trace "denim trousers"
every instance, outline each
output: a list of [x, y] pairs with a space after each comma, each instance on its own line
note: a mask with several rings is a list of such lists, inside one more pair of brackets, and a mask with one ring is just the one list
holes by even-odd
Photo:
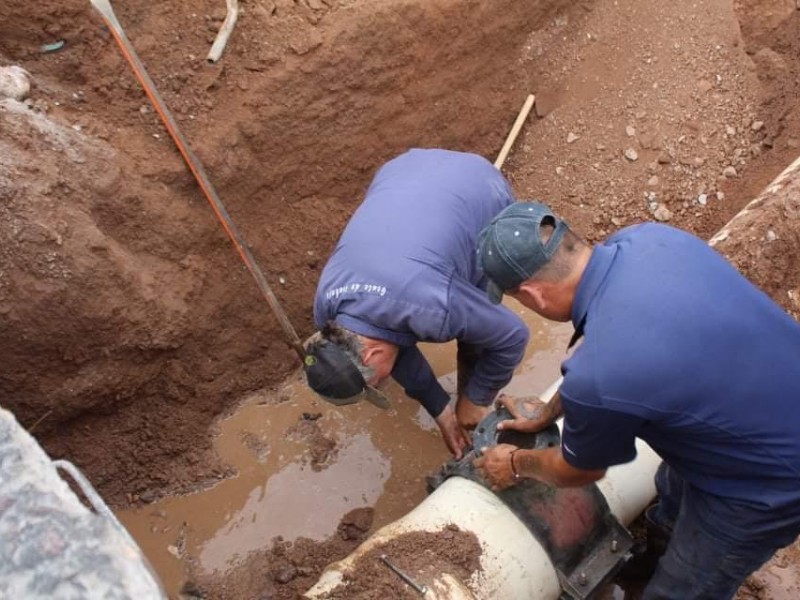
[[461, 395], [468, 384], [481, 353], [480, 349], [470, 344], [468, 344], [457, 340], [457, 397]]
[[[776, 551], [792, 542], [800, 532], [800, 524], [796, 523], [784, 526], [772, 536], [759, 531], [749, 535], [737, 530], [734, 535], [724, 534], [709, 523], [719, 523], [719, 514], [731, 514], [730, 504], [687, 483], [667, 463], [662, 463], [656, 475], [656, 487], [659, 493], [658, 505], [647, 513], [651, 521], [671, 535], [666, 551], [659, 561], [656, 571], [643, 593], [642, 600], [727, 600], [733, 597], [744, 580], [768, 560]], [[737, 523], [750, 521], [749, 509], [743, 507]], [[715, 504], [721, 510], [715, 511]]]

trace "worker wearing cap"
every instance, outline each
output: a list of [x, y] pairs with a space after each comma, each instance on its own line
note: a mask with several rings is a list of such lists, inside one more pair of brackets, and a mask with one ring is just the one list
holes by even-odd
[[518, 450], [505, 444], [490, 449], [475, 464], [496, 488], [507, 487], [520, 477], [532, 477], [557, 486], [579, 486], [601, 479], [608, 467], [634, 460], [636, 437], [645, 441], [664, 459], [655, 478], [660, 501], [645, 514], [666, 542], [643, 599], [730, 599], [746, 577], [800, 534], [800, 326], [699, 238], [665, 225], [644, 224], [624, 229], [591, 249], [541, 203], [521, 203], [502, 211], [480, 235], [479, 254], [495, 300], [504, 292], [543, 316], [556, 321], [572, 321], [582, 343], [562, 365], [564, 379], [556, 398], [548, 404], [506, 401], [516, 419], [503, 423], [505, 428], [536, 432], [563, 414], [562, 446], [546, 450]]
[[[314, 304], [314, 318], [319, 331], [306, 345], [306, 374], [310, 387], [335, 404], [354, 402], [363, 391], [375, 404], [384, 405], [385, 401], [375, 387], [391, 376], [434, 417], [451, 452], [459, 458], [468, 441], [462, 428], [473, 427], [487, 411], [498, 391], [508, 383], [527, 346], [528, 332], [522, 320], [505, 307], [493, 305], [485, 295], [486, 280], [477, 262], [476, 247], [478, 234], [498, 212], [515, 201], [509, 185], [496, 168], [478, 155], [434, 149], [414, 149], [388, 162], [378, 171], [363, 201], [350, 220], [321, 275]], [[459, 386], [456, 409], [417, 346], [418, 342], [445, 342], [458, 339]]]

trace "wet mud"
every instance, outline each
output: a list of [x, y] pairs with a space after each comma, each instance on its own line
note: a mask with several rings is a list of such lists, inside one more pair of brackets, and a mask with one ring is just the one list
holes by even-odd
[[[449, 455], [433, 421], [416, 402], [405, 397], [397, 384], [390, 383], [386, 390], [393, 406], [385, 412], [367, 403], [338, 408], [327, 404], [309, 391], [300, 372], [276, 390], [252, 393], [230, 417], [220, 423], [214, 447], [220, 461], [237, 474], [210, 488], [187, 495], [172, 497], [144, 507], [119, 511], [118, 515], [143, 548], [171, 593], [178, 593], [188, 580], [214, 590], [210, 597], [256, 597], [269, 587], [273, 595], [283, 588], [287, 598], [304, 591], [316, 581], [306, 571], [318, 576], [324, 566], [347, 555], [363, 536], [363, 517], [353, 524], [344, 516], [365, 507], [375, 510], [369, 532], [401, 517], [426, 496], [426, 476], [436, 471]], [[514, 302], [508, 301], [530, 326], [532, 342], [506, 393], [517, 395], [542, 393], [557, 377], [573, 329], [569, 324], [550, 324]], [[455, 344], [422, 344], [423, 350], [446, 389], [455, 392]], [[298, 572], [284, 583], [269, 576], [289, 553]], [[240, 596], [230, 596], [225, 590], [235, 589]]]

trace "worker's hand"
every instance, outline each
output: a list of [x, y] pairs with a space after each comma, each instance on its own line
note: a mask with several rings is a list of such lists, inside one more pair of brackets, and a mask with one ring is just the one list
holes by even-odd
[[435, 420], [439, 428], [445, 443], [456, 460], [462, 459], [464, 449], [470, 444], [469, 440], [460, 427], [452, 404], [448, 404], [445, 408]]
[[473, 430], [478, 424], [491, 410], [491, 406], [481, 406], [474, 403], [465, 396], [461, 394], [456, 403], [456, 414], [459, 426], [466, 432]]
[[513, 420], [505, 420], [497, 424], [497, 430], [514, 430], [527, 433], [535, 433], [549, 426], [554, 421], [548, 410], [548, 405], [537, 397], [533, 396], [517, 398], [502, 395], [497, 399], [497, 404], [506, 408], [514, 418]]
[[511, 462], [511, 453], [518, 448], [509, 444], [501, 444], [494, 447], [481, 449], [481, 457], [475, 459], [473, 463], [478, 472], [489, 484], [492, 490], [497, 491], [507, 488], [517, 483], [518, 479], [515, 478]]

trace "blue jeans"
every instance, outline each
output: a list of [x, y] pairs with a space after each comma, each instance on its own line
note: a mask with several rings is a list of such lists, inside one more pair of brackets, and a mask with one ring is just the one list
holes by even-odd
[[706, 493], [687, 483], [665, 463], [661, 464], [656, 475], [656, 486], [659, 493], [659, 503], [649, 514], [651, 521], [672, 534], [667, 549], [659, 561], [656, 571], [643, 593], [642, 600], [730, 600], [745, 579], [769, 559], [776, 551], [792, 542], [800, 532], [800, 523], [768, 535], [761, 531], [749, 536], [738, 531], [732, 536], [723, 534], [708, 523], [719, 523], [721, 515], [735, 516], [738, 523], [758, 520], [747, 513], [755, 510], [743, 506], [732, 509], [729, 502]]

